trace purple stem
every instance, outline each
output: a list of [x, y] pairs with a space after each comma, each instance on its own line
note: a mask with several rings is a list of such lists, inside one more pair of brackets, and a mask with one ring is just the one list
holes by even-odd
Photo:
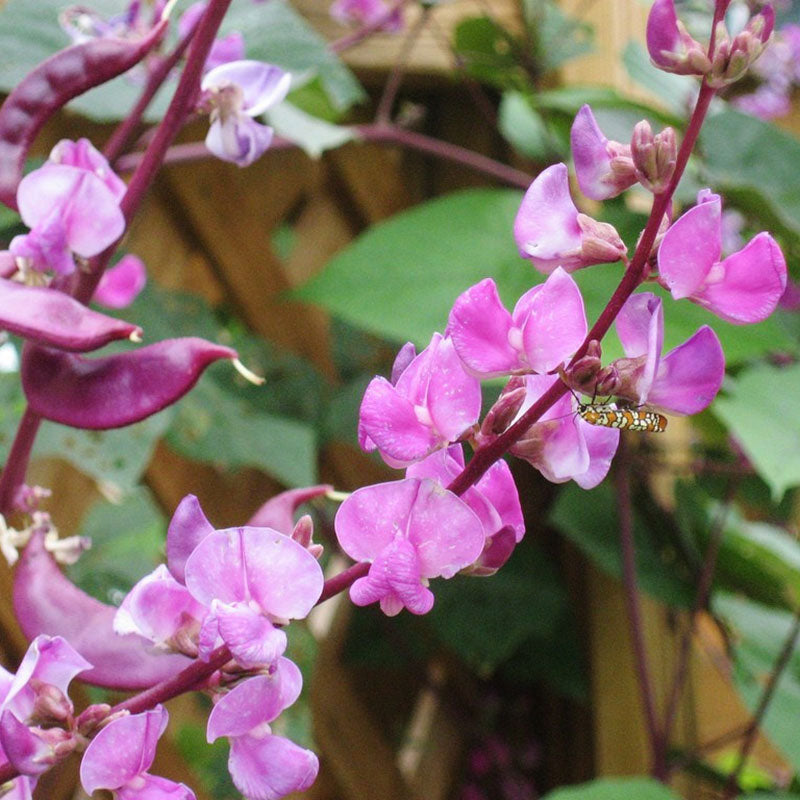
[[[198, 88], [203, 66], [231, 0], [212, 0], [198, 26], [186, 65], [181, 76], [178, 86], [165, 115], [136, 169], [120, 205], [128, 223], [136, 212], [168, 149], [193, 107]], [[11, 510], [14, 497], [24, 481], [31, 452], [40, 421], [38, 416], [27, 408], [15, 436], [9, 456], [0, 479], [0, 514]], [[81, 274], [74, 296], [85, 304], [91, 299], [102, 274], [116, 248], [116, 243], [91, 261], [91, 272]]]
[[[570, 366], [583, 356], [592, 340], [600, 341], [610, 328], [627, 299], [645, 278], [648, 261], [662, 221], [698, 136], [714, 92], [712, 88], [703, 83], [685, 135], [677, 156], [673, 176], [665, 192], [655, 196], [649, 218], [630, 263], [620, 283], [581, 346], [570, 361]], [[490, 466], [502, 456], [568, 389], [564, 382], [555, 382], [518, 421], [489, 444], [477, 450], [467, 467], [457, 476], [447, 488], [457, 494], [462, 494], [482, 476]]]
[[[365, 141], [389, 145], [398, 145], [462, 165], [492, 177], [505, 184], [526, 190], [533, 179], [531, 175], [471, 150], [393, 125], [375, 124], [364, 124], [354, 128], [360, 138]], [[212, 157], [202, 141], [171, 146], [165, 156], [164, 162], [170, 164], [187, 163]], [[121, 156], [116, 165], [120, 172], [129, 172], [141, 163], [143, 156], [140, 152]], [[296, 144], [277, 135], [270, 146], [270, 150], [294, 148]]]
[[652, 775], [663, 782], [667, 777], [662, 740], [656, 715], [654, 694], [649, 672], [637, 583], [630, 485], [630, 462], [627, 442], [624, 434], [620, 439], [617, 455], [617, 467], [615, 478], [617, 493], [617, 505], [622, 563], [622, 576], [626, 608], [637, 676], [653, 762]]
[[156, 94], [184, 54], [190, 43], [198, 27], [196, 22], [185, 37], [181, 39], [172, 52], [160, 61], [150, 74], [142, 93], [128, 116], [115, 130], [107, 142], [103, 152], [109, 163], [113, 166], [123, 151], [141, 120], [145, 111]]
[[728, 778], [721, 800], [730, 800], [737, 795], [739, 778], [755, 743], [762, 721], [771, 702], [778, 683], [790, 661], [800, 637], [800, 607], [794, 615], [791, 627], [782, 649], [770, 673], [758, 705], [747, 727], [738, 755], [736, 764]]
[[350, 587], [357, 579], [366, 575], [370, 567], [369, 562], [359, 562], [344, 570], [340, 573], [325, 581], [321, 595], [316, 604], [318, 605], [326, 600]]
[[694, 604], [690, 614], [689, 623], [683, 634], [663, 727], [663, 746], [668, 749], [672, 727], [678, 710], [678, 706], [688, 673], [689, 656], [697, 615], [707, 605], [725, 526], [734, 496], [739, 484], [738, 479], [731, 479], [726, 492], [725, 500], [714, 521], [710, 533], [709, 542], [699, 580]]

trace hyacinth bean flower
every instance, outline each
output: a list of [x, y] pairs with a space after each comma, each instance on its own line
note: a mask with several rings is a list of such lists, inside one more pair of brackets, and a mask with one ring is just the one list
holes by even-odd
[[104, 272], [94, 293], [93, 300], [106, 308], [119, 309], [129, 306], [136, 298], [146, 285], [147, 277], [145, 265], [138, 257], [129, 254], [124, 256], [118, 263]]
[[[242, 34], [237, 30], [224, 36], [218, 37], [212, 45], [203, 68], [205, 73], [220, 65], [245, 59], [245, 43]], [[182, 39], [189, 35], [197, 25], [206, 9], [207, 2], [202, 1], [191, 4], [182, 14], [178, 22], [178, 35]]]
[[101, 729], [87, 747], [80, 766], [80, 780], [85, 791], [90, 795], [101, 789], [110, 790], [115, 800], [195, 800], [195, 795], [187, 786], [147, 773], [155, 758], [157, 742], [167, 726], [168, 716], [167, 710], [160, 705], [139, 714], [128, 714], [114, 719]]
[[655, 0], [650, 10], [647, 23], [646, 36], [647, 47], [652, 63], [662, 70], [679, 74], [704, 75], [710, 70], [711, 63], [702, 45], [691, 37], [682, 22], [678, 20], [675, 8], [674, 0]]
[[92, 667], [63, 637], [38, 636], [31, 644], [14, 677], [4, 671], [0, 675], [0, 693], [3, 697], [0, 707], [0, 746], [5, 757], [22, 775], [35, 776], [46, 771], [55, 763], [70, 753], [77, 744], [74, 734], [73, 706], [67, 694], [68, 686], [74, 676]]
[[[522, 511], [516, 486], [507, 463], [501, 459], [492, 465], [480, 479], [460, 497], [475, 513], [483, 524], [485, 539], [483, 552], [477, 561], [469, 567], [470, 574], [483, 576], [494, 574], [508, 559], [517, 543], [523, 538], [525, 531]], [[410, 466], [405, 473], [407, 478], [431, 478], [446, 488], [463, 470], [465, 465], [462, 445], [453, 445], [446, 449], [435, 452], [422, 461]]]
[[[191, 663], [188, 658], [177, 654], [154, 653], [151, 643], [140, 635], [115, 636], [112, 626], [118, 607], [104, 604], [82, 591], [64, 575], [44, 545], [44, 531], [38, 531], [33, 534], [15, 570], [13, 598], [15, 613], [25, 637], [33, 639], [41, 634], [59, 635], [65, 637], [79, 653], [94, 666], [80, 677], [86, 683], [118, 689], [142, 689], [173, 676]], [[69, 614], [64, 614], [64, 609], [71, 609]]]
[[406, 607], [413, 614], [425, 614], [433, 607], [434, 595], [427, 587], [428, 579], [436, 577], [449, 578], [478, 559], [483, 551], [486, 536], [481, 518], [462, 500], [431, 479], [407, 478], [399, 481], [363, 487], [357, 490], [342, 503], [335, 517], [335, 532], [342, 550], [355, 560], [372, 562], [367, 575], [354, 582], [350, 589], [350, 597], [354, 604], [364, 606], [377, 601], [385, 614], [392, 617]]
[[16, 198], [22, 220], [31, 229], [29, 233], [15, 236], [8, 247], [24, 271], [50, 272], [67, 275], [75, 270], [73, 253], [83, 258], [88, 258], [102, 252], [122, 235], [126, 224], [115, 195], [93, 171], [64, 164], [47, 164], [23, 177], [19, 185]]
[[492, 279], [485, 279], [460, 295], [455, 302], [450, 314], [446, 334], [451, 339], [456, 352], [468, 371], [483, 379], [512, 373], [527, 372], [547, 373], [572, 356], [583, 341], [588, 330], [583, 301], [577, 283], [559, 266], [548, 277], [544, 283], [534, 286], [519, 299], [512, 314], [508, 312], [500, 300], [495, 283]]
[[521, 257], [528, 259], [541, 272], [548, 274], [560, 266], [569, 272], [597, 263], [617, 261], [627, 253], [626, 248], [613, 226], [596, 221], [577, 210], [570, 196], [567, 167], [561, 162], [542, 171], [533, 181], [524, 196], [514, 223], [514, 235]]
[[76, 141], [65, 139], [59, 141], [52, 149], [49, 155], [47, 164], [70, 166], [80, 168], [93, 174], [103, 182], [119, 203], [127, 189], [126, 185], [111, 168], [107, 160], [92, 144], [88, 139], [82, 138]]
[[578, 112], [574, 119], [570, 134], [571, 146], [577, 180], [583, 194], [590, 198], [600, 201], [616, 196], [637, 182], [637, 177], [634, 169], [630, 145], [610, 140], [602, 133], [589, 106], [584, 104]]
[[272, 140], [273, 130], [253, 119], [284, 99], [291, 87], [291, 75], [276, 66], [252, 60], [244, 60], [222, 64], [209, 71], [202, 80], [201, 86], [211, 110], [210, 115], [211, 124], [205, 141], [206, 147], [217, 157], [244, 167], [250, 165], [265, 152]]
[[359, 442], [363, 450], [371, 451], [377, 448], [386, 463], [394, 467], [404, 467], [455, 441], [478, 420], [481, 404], [480, 382], [465, 371], [450, 339], [436, 333], [425, 350], [409, 360], [414, 349], [407, 344], [400, 352], [393, 371], [393, 383], [380, 376], [372, 380], [365, 391], [359, 414]]
[[702, 326], [694, 335], [662, 357], [664, 320], [661, 299], [648, 292], [631, 295], [616, 319], [616, 329], [626, 357], [612, 363], [621, 380], [615, 393], [634, 402], [647, 405], [671, 413], [685, 415], [697, 413], [707, 407], [713, 400], [722, 385], [725, 369], [724, 355], [716, 334], [709, 326]]
[[665, 233], [658, 252], [659, 282], [669, 290], [675, 299], [688, 298], [733, 324], [748, 324], [764, 320], [773, 312], [786, 287], [787, 271], [784, 256], [774, 239], [766, 232], [759, 233], [742, 249], [721, 260], [722, 246], [722, 217], [720, 196], [703, 189], [698, 195], [698, 204], [682, 215]]
[[378, 30], [390, 33], [395, 33], [403, 30], [404, 24], [402, 12], [398, 5], [390, 14], [389, 7], [383, 0], [334, 0], [329, 9], [331, 17], [342, 24], [355, 23], [370, 26], [380, 22]]
[[223, 735], [230, 740], [228, 767], [235, 786], [249, 800], [277, 800], [287, 794], [309, 788], [316, 778], [319, 766], [316, 755], [285, 738], [272, 734], [270, 725], [284, 709], [293, 704], [299, 695], [302, 684], [302, 675], [294, 663], [284, 657], [273, 664], [268, 673], [245, 680], [217, 700], [208, 720], [207, 738], [210, 743]]
[[[510, 450], [513, 454], [531, 463], [548, 480], [555, 483], [562, 483], [571, 479], [584, 489], [591, 489], [598, 485], [607, 474], [619, 442], [619, 429], [597, 427], [587, 423], [577, 415], [577, 400], [570, 393], [563, 396], [545, 412], [542, 416]], [[521, 379], [525, 389], [524, 398], [511, 424], [521, 417], [555, 382], [552, 376], [528, 375]]]

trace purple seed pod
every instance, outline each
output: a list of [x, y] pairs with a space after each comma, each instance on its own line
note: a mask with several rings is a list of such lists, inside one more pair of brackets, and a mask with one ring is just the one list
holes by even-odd
[[34, 68], [10, 93], [0, 109], [0, 202], [17, 211], [16, 193], [28, 151], [37, 134], [50, 117], [71, 100], [92, 88], [108, 81], [125, 72], [143, 59], [148, 52], [157, 44], [167, 27], [167, 20], [162, 20], [140, 39], [100, 38], [71, 46], [58, 52]]
[[114, 633], [112, 625], [117, 608], [100, 602], [77, 587], [63, 574], [43, 544], [44, 536], [40, 532], [33, 535], [17, 566], [14, 579], [13, 600], [16, 615], [23, 633], [30, 641], [40, 634], [63, 636], [94, 668], [81, 674], [80, 679], [92, 684], [118, 689], [143, 689], [173, 676], [190, 664], [191, 660], [181, 655], [153, 653], [152, 642], [134, 634], [121, 636]]
[[28, 286], [0, 278], [0, 329], [8, 331], [37, 344], [75, 352], [85, 352], [97, 349], [114, 340], [128, 338], [138, 342], [142, 332], [139, 326], [101, 314], [86, 307], [65, 293], [49, 288]]
[[194, 337], [166, 340], [134, 350], [100, 358], [89, 358], [27, 343], [23, 350], [21, 374], [22, 384], [30, 409], [44, 418], [76, 428], [101, 430], [125, 426], [144, 419], [177, 401], [192, 388], [208, 365], [219, 359], [236, 359], [237, 351]]

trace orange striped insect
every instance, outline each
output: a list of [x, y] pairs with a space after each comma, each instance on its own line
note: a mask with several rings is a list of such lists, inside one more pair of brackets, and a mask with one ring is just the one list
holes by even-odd
[[613, 403], [601, 404], [588, 404], [578, 403], [577, 414], [586, 422], [593, 425], [634, 431], [651, 432], [663, 432], [667, 425], [667, 418], [659, 413], [640, 409], [628, 408], [618, 409]]

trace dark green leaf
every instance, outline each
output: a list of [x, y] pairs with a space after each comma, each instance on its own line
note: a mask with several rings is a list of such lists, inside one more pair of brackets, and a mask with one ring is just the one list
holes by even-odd
[[530, 86], [530, 79], [521, 66], [521, 47], [515, 38], [495, 20], [487, 16], [464, 19], [456, 28], [454, 36], [454, 49], [469, 75], [478, 80], [503, 89], [517, 88], [522, 89]]
[[530, 637], [558, 639], [558, 623], [566, 609], [566, 591], [552, 564], [540, 549], [526, 542], [516, 548], [511, 558], [495, 575], [488, 578], [460, 577], [447, 581], [438, 581], [434, 587], [436, 602], [427, 619], [440, 638], [482, 677], [488, 677]]
[[579, 785], [558, 789], [546, 795], [542, 800], [679, 800], [679, 796], [662, 784], [652, 779], [641, 777], [629, 778], [605, 778]]
[[[793, 622], [792, 614], [762, 606], [743, 598], [717, 593], [714, 597], [714, 610], [725, 619], [733, 634], [735, 663], [734, 681], [746, 704], [752, 711], [761, 699], [765, 684], [789, 635]], [[800, 767], [800, 738], [797, 734], [800, 715], [800, 654], [796, 647], [788, 665], [778, 682], [775, 693], [764, 718], [763, 727], [771, 741], [780, 748], [796, 769]]]
[[763, 364], [744, 370], [726, 384], [724, 395], [719, 397], [713, 407], [714, 413], [723, 420], [742, 446], [754, 467], [771, 488], [774, 500], [779, 500], [787, 488], [800, 484], [800, 416], [797, 411], [797, 398], [800, 391], [800, 365], [796, 364], [785, 367]]
[[[561, 490], [551, 514], [551, 520], [598, 568], [615, 577], [622, 575], [618, 521], [614, 491], [605, 483], [588, 493], [571, 483]], [[641, 588], [670, 606], [690, 606], [694, 594], [689, 571], [676, 557], [676, 544], [665, 539], [661, 530], [644, 524], [639, 514], [634, 513], [634, 533], [636, 548], [638, 581]]]

